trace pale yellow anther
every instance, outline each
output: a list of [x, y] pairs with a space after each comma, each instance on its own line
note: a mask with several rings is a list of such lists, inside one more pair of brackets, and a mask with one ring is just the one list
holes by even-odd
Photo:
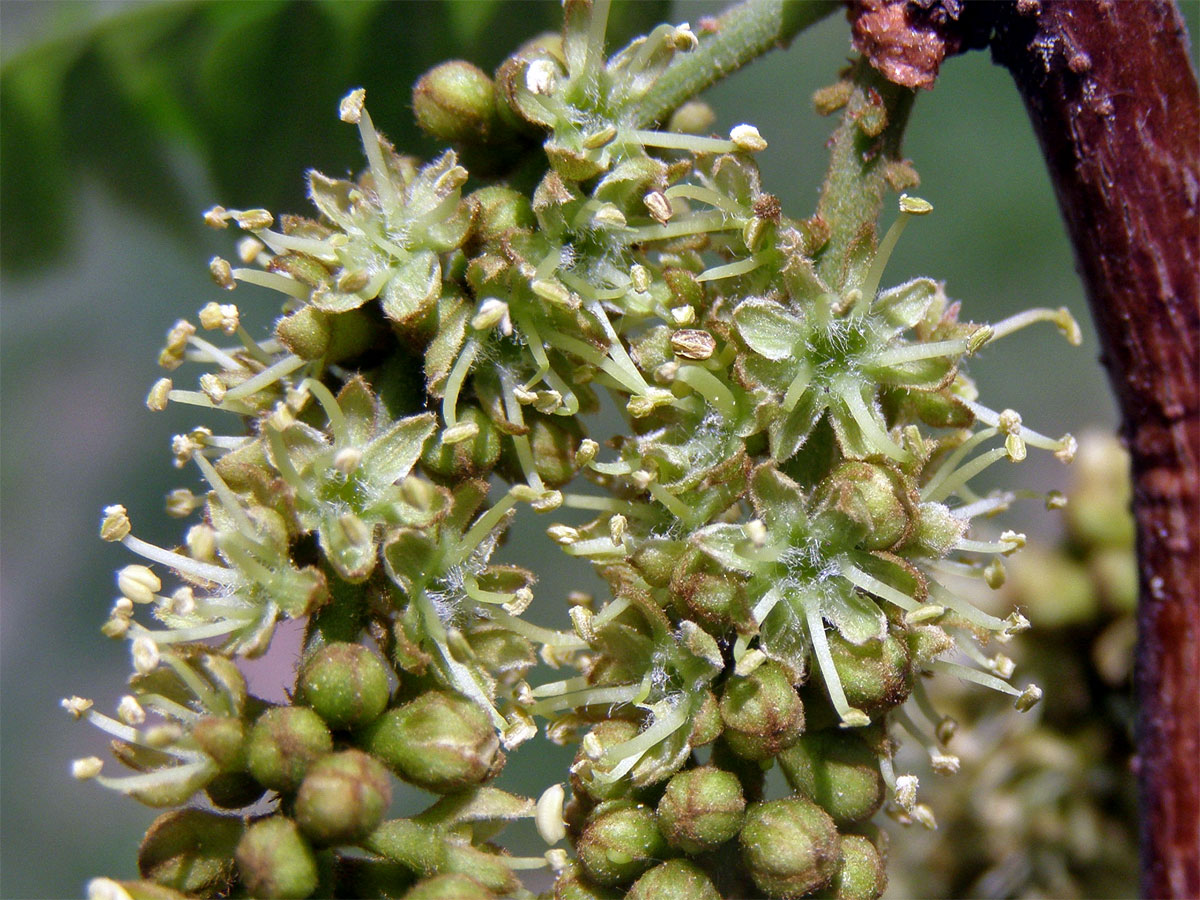
[[94, 702], [88, 699], [73, 695], [60, 701], [60, 706], [77, 719], [82, 718], [87, 711], [91, 709]]
[[352, 513], [344, 513], [338, 517], [338, 522], [349, 543], [353, 546], [361, 548], [367, 547], [372, 544], [373, 536], [371, 530], [362, 519]]
[[648, 291], [651, 285], [651, 277], [648, 269], [639, 264], [634, 264], [630, 270], [630, 278], [635, 291], [642, 293]]
[[599, 449], [598, 443], [594, 440], [589, 438], [584, 438], [580, 443], [576, 450], [575, 457], [575, 464], [581, 467], [590, 464], [597, 456]]
[[451, 445], [474, 439], [479, 433], [479, 425], [475, 420], [459, 422], [445, 430], [442, 435], [442, 442], [446, 445]]
[[259, 240], [251, 236], [245, 236], [238, 241], [236, 245], [236, 250], [239, 260], [245, 265], [251, 265], [258, 259], [260, 254], [265, 250], [265, 245]]
[[141, 635], [133, 639], [131, 646], [131, 654], [134, 667], [138, 673], [145, 675], [155, 670], [159, 664], [161, 658], [157, 644], [151, 638]]
[[203, 217], [206, 224], [212, 228], [221, 229], [227, 228], [228, 224], [229, 214], [225, 208], [219, 205], [217, 205], [204, 212]]
[[274, 223], [273, 215], [267, 209], [258, 208], [242, 211], [233, 211], [234, 218], [240, 228], [248, 231], [252, 231], [271, 227]]
[[567, 832], [563, 814], [565, 792], [562, 784], [556, 783], [547, 788], [538, 799], [535, 810], [535, 824], [539, 834], [548, 846], [553, 846], [565, 838]]
[[998, 589], [1006, 582], [1006, 570], [1001, 560], [998, 557], [993, 559], [983, 570], [983, 575], [985, 583], [992, 589]]
[[671, 335], [670, 341], [673, 352], [677, 355], [686, 359], [695, 360], [706, 360], [712, 356], [716, 348], [716, 342], [712, 335], [705, 331], [693, 329], [680, 329]]
[[1056, 490], [1051, 490], [1046, 494], [1045, 501], [1045, 508], [1048, 510], [1056, 510], [1065, 508], [1069, 502], [1067, 496], [1060, 491]]
[[236, 286], [236, 282], [233, 276], [231, 267], [228, 261], [218, 256], [214, 256], [210, 261], [209, 266], [209, 270], [213, 280], [218, 286], [226, 290], [233, 290]]
[[989, 325], [984, 325], [976, 328], [967, 339], [966, 353], [969, 356], [975, 353], [991, 340], [995, 332], [993, 327]]
[[360, 269], [344, 271], [339, 275], [337, 282], [337, 290], [343, 293], [355, 293], [362, 290], [369, 282], [369, 276], [367, 272]]
[[168, 406], [169, 394], [173, 387], [171, 379], [164, 377], [157, 380], [152, 386], [148, 394], [145, 402], [148, 409], [152, 411], [162, 411]]
[[609, 519], [609, 534], [611, 542], [615, 546], [620, 546], [623, 541], [627, 525], [627, 520], [625, 516], [620, 514], [616, 514]]
[[216, 531], [210, 526], [202, 522], [189, 528], [185, 535], [185, 544], [191, 557], [200, 561], [212, 561], [216, 559], [217, 553]]
[[363, 457], [363, 451], [357, 447], [345, 447], [337, 451], [333, 459], [333, 465], [342, 475], [347, 476], [356, 471], [361, 464]]
[[578, 298], [573, 301], [571, 292], [558, 282], [547, 279], [536, 279], [530, 285], [535, 294], [543, 299], [556, 305], [566, 308], [576, 308], [579, 304]]
[[238, 308], [235, 304], [219, 304], [215, 302], [209, 302], [199, 311], [198, 318], [203, 329], [208, 330], [221, 329], [226, 335], [231, 335], [236, 332], [240, 322], [240, 314]]
[[988, 667], [999, 677], [1007, 680], [1014, 674], [1016, 666], [1015, 660], [1001, 653], [997, 653], [989, 660]]
[[365, 89], [357, 88], [348, 93], [339, 103], [339, 117], [344, 123], [357, 124], [362, 116], [365, 100]]
[[1033, 708], [1043, 698], [1043, 691], [1035, 684], [1030, 684], [1016, 699], [1014, 705], [1018, 711], [1025, 712]]
[[760, 519], [753, 519], [745, 523], [743, 527], [744, 532], [748, 540], [757, 547], [765, 546], [768, 534], [765, 523]]
[[739, 150], [746, 152], [759, 152], [766, 149], [768, 145], [755, 126], [747, 124], [740, 124], [731, 129], [729, 137]]
[[1069, 464], [1073, 461], [1078, 450], [1078, 441], [1070, 434], [1066, 434], [1059, 442], [1060, 446], [1054, 453], [1055, 457], [1065, 464]]
[[621, 229], [627, 226], [627, 220], [623, 212], [613, 204], [607, 203], [601, 206], [593, 216], [593, 222], [597, 227]]
[[476, 313], [470, 323], [472, 328], [480, 331], [487, 330], [499, 325], [504, 334], [510, 334], [512, 326], [509, 316], [509, 308], [507, 303], [497, 298], [485, 298], [480, 304]]
[[595, 639], [594, 620], [594, 612], [586, 606], [580, 605], [571, 606], [568, 612], [575, 632], [583, 641], [590, 643]]
[[554, 414], [562, 405], [562, 396], [557, 390], [544, 390], [536, 392], [533, 405], [536, 410], [546, 415]]
[[661, 224], [664, 224], [672, 217], [673, 209], [670, 202], [662, 191], [653, 190], [644, 195], [643, 202], [652, 217]]
[[203, 393], [211, 400], [214, 405], [220, 405], [224, 399], [227, 389], [226, 385], [218, 375], [211, 373], [206, 373], [200, 376], [199, 385]]
[[552, 94], [557, 84], [558, 78], [558, 67], [552, 60], [540, 58], [532, 61], [528, 66], [525, 73], [525, 86], [532, 94], [545, 96]]
[[1025, 534], [1010, 530], [1002, 531], [999, 539], [1001, 543], [1011, 545], [1004, 551], [1004, 555], [1009, 555], [1019, 550], [1025, 546], [1027, 539]]
[[103, 767], [103, 761], [97, 757], [93, 756], [75, 760], [71, 763], [71, 771], [72, 777], [78, 780], [89, 780], [99, 775]]
[[133, 695], [124, 695], [118, 703], [117, 712], [118, 719], [125, 724], [134, 727], [142, 725], [146, 719], [146, 711]]
[[171, 614], [184, 617], [194, 614], [196, 606], [196, 602], [193, 590], [189, 587], [185, 586], [177, 589], [171, 596], [167, 608]]
[[689, 305], [680, 305], [670, 309], [669, 313], [672, 320], [676, 325], [685, 326], [690, 324], [695, 321], [696, 316], [695, 309]]
[[583, 148], [591, 150], [598, 149], [608, 144], [617, 135], [618, 131], [614, 125], [609, 124], [586, 136], [582, 142]]
[[126, 566], [117, 572], [117, 583], [122, 594], [134, 603], [145, 604], [153, 603], [155, 599], [155, 593], [161, 590], [161, 581], [151, 569], [144, 565], [135, 564]]
[[939, 753], [936, 752], [931, 754], [931, 766], [934, 772], [941, 775], [951, 775], [955, 774], [959, 771], [961, 762], [959, 757], [951, 754]]
[[899, 201], [899, 206], [900, 212], [912, 215], [925, 215], [933, 211], [933, 206], [927, 201], [921, 198], [905, 194], [901, 194]]

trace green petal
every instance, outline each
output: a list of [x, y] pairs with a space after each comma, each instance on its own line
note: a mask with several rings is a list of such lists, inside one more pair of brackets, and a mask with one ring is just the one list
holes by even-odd
[[441, 270], [437, 255], [427, 250], [412, 254], [396, 268], [381, 292], [383, 310], [390, 319], [397, 322], [407, 322], [421, 318], [433, 310], [441, 289]]
[[361, 465], [365, 475], [373, 484], [380, 485], [394, 484], [407, 476], [420, 456], [426, 442], [436, 429], [436, 421], [432, 412], [399, 420], [387, 431], [375, 439], [365, 448]]
[[917, 278], [906, 283], [881, 292], [872, 306], [871, 312], [881, 317], [891, 325], [900, 330], [912, 329], [923, 319], [933, 303], [942, 291], [942, 286], [930, 278]]

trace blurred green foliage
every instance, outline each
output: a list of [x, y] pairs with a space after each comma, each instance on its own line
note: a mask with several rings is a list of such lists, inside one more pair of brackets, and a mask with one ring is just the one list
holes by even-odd
[[[1, 264], [19, 270], [49, 264], [70, 245], [77, 174], [85, 171], [99, 178], [124, 202], [165, 228], [178, 232], [186, 193], [176, 158], [179, 146], [196, 153], [225, 204], [243, 207], [304, 208], [301, 173], [309, 167], [340, 173], [360, 164], [352, 132], [329, 128], [330, 113], [350, 85], [367, 87], [374, 115], [382, 122], [401, 124], [388, 130], [396, 145], [427, 154], [435, 148], [411, 122], [409, 86], [422, 71], [447, 58], [466, 58], [489, 70], [532, 34], [559, 28], [560, 4], [538, 0], [452, 0], [425, 2], [261, 0], [251, 3], [222, 1], [141, 4], [79, 32], [31, 47], [5, 65], [0, 85], [0, 152], [5, 162], [0, 178], [0, 200], [6, 213]], [[612, 31], [614, 46], [662, 21], [669, 6], [660, 0], [618, 4]]]

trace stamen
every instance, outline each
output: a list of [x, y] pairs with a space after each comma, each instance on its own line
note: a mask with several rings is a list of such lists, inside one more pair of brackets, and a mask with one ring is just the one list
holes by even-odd
[[869, 365], [873, 367], [885, 368], [932, 358], [948, 358], [960, 356], [966, 351], [968, 341], [964, 339], [907, 344], [883, 351], [869, 360]]
[[849, 705], [832, 657], [825, 631], [823, 619], [819, 607], [819, 600], [811, 599], [799, 599], [804, 610], [809, 637], [831, 700], [841, 720], [842, 727], [860, 727], [870, 724], [870, 719], [867, 714]]
[[676, 380], [690, 387], [702, 395], [709, 405], [718, 411], [726, 425], [733, 425], [737, 418], [737, 405], [732, 391], [718, 378], [713, 373], [699, 365], [686, 364], [680, 366], [676, 373]]
[[626, 233], [629, 243], [633, 244], [713, 232], [738, 229], [742, 227], [739, 222], [732, 220], [721, 212], [708, 212], [697, 214], [663, 224], [646, 225], [630, 228]]
[[762, 266], [766, 261], [765, 257], [752, 256], [745, 259], [707, 269], [695, 277], [697, 282], [704, 282], [739, 276], [753, 271]]
[[363, 146], [375, 184], [375, 191], [386, 214], [391, 214], [401, 203], [392, 183], [381, 152], [380, 139], [365, 108], [365, 90], [360, 88], [350, 92], [341, 102], [339, 108], [339, 116], [343, 121], [357, 125]]
[[956, 471], [942, 482], [938, 489], [930, 492], [922, 498], [927, 502], [940, 502], [960, 490], [975, 476], [979, 474], [1000, 459], [1009, 458], [1009, 450], [1003, 446], [979, 455]]
[[1082, 331], [1066, 306], [1057, 309], [1041, 308], [1030, 309], [1007, 318], [993, 325], [993, 340], [1004, 337], [1032, 324], [1043, 321], [1053, 323], [1071, 346], [1079, 346], [1082, 342]]
[[663, 193], [669, 200], [677, 198], [692, 199], [705, 203], [722, 210], [734, 216], [745, 218], [750, 214], [731, 198], [719, 192], [703, 186], [684, 183], [669, 186]]
[[838, 393], [853, 418], [871, 444], [873, 449], [891, 458], [903, 463], [910, 461], [911, 457], [909, 453], [894, 442], [876, 420], [874, 415], [865, 402], [857, 386], [846, 386]]
[[900, 724], [926, 751], [930, 757], [932, 767], [935, 772], [942, 775], [950, 775], [958, 772], [960, 765], [960, 759], [954, 755], [943, 753], [934, 738], [925, 733], [909, 716], [903, 707], [896, 707], [891, 712], [892, 718]]
[[939, 488], [943, 481], [953, 473], [956, 467], [966, 455], [981, 443], [998, 434], [998, 430], [994, 427], [975, 433], [954, 450], [940, 466], [922, 489], [921, 496], [923, 502], [928, 500], [930, 495]]
[[232, 270], [232, 277], [239, 281], [264, 287], [284, 294], [303, 301], [308, 301], [313, 289], [308, 285], [293, 278], [276, 272], [271, 272], [245, 267], [240, 267]]
[[704, 137], [680, 133], [638, 129], [624, 132], [625, 136], [643, 146], [686, 151], [696, 155], [734, 153], [740, 149], [734, 141]]
[[307, 362], [300, 357], [289, 354], [278, 362], [238, 385], [228, 390], [225, 396], [225, 401], [236, 400], [251, 396], [263, 388], [283, 378], [304, 366]]
[[912, 612], [921, 608], [922, 604], [903, 592], [877, 579], [853, 565], [848, 558], [843, 556], [838, 561], [841, 573], [848, 581], [856, 587], [879, 598], [892, 603], [907, 612]]
[[229, 587], [236, 587], [242, 583], [242, 578], [236, 570], [197, 561], [180, 553], [165, 550], [140, 539], [130, 534], [120, 541], [127, 549], [148, 560], [162, 564], [181, 574]]

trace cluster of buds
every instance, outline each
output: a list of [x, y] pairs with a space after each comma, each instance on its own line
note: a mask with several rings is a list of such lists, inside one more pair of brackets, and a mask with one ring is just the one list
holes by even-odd
[[[170, 593], [147, 564], [125, 567], [105, 634], [130, 641], [136, 677], [116, 720], [73, 698], [67, 708], [115, 735], [118, 758], [138, 774], [107, 778], [98, 759], [80, 760], [75, 771], [155, 806], [183, 807], [202, 790], [219, 811], [168, 811], [146, 835], [139, 883], [94, 882], [95, 896], [456, 896], [522, 896], [519, 869], [553, 869], [555, 897], [664, 896], [879, 897], [887, 880], [871, 817], [884, 807], [901, 821], [935, 824], [912, 773], [895, 770], [899, 730], [912, 734], [938, 774], [956, 771], [951, 722], [936, 711], [922, 677], [939, 671], [998, 690], [1028, 710], [1041, 690], [1012, 685], [1012, 662], [983, 648], [1029, 627], [1017, 611], [1002, 618], [976, 607], [957, 581], [1000, 582], [998, 560], [1024, 545], [1019, 532], [989, 536], [979, 522], [1011, 506], [1015, 493], [976, 494], [970, 482], [992, 463], [1044, 447], [1069, 460], [1074, 440], [1049, 438], [982, 404], [964, 363], [984, 346], [1032, 322], [1053, 321], [1075, 342], [1078, 331], [1064, 310], [1035, 310], [990, 326], [962, 322], [940, 283], [925, 278], [881, 290], [884, 267], [906, 221], [932, 208], [908, 195], [882, 242], [871, 222], [786, 218], [752, 159], [767, 143], [752, 125], [707, 137], [712, 114], [693, 101], [660, 123], [649, 99], [720, 30], [664, 25], [605, 59], [606, 0], [568, 0], [563, 34], [526, 44], [491, 76], [464, 62], [441, 65], [419, 80], [413, 99], [419, 125], [456, 146], [427, 165], [399, 153], [376, 130], [359, 89], [342, 100], [339, 118], [358, 127], [368, 166], [355, 181], [308, 175], [315, 219], [214, 207], [208, 224], [243, 229], [238, 268], [218, 257], [209, 266], [220, 289], [252, 284], [284, 296], [273, 336], [258, 342], [242, 329], [236, 304], [208, 304], [199, 325], [238, 341], [222, 347], [177, 322], [159, 361], [169, 370], [200, 363], [198, 391], [159, 380], [147, 400], [152, 410], [176, 402], [234, 414], [227, 436], [203, 426], [173, 441], [176, 462], [198, 466], [209, 494], [172, 493], [169, 511], [198, 518], [177, 550], [135, 539], [123, 507], [107, 508], [101, 531], [180, 582]], [[568, 557], [589, 562], [609, 587], [605, 598], [572, 594], [570, 632], [530, 623], [535, 572], [491, 560], [515, 515], [555, 517], [547, 531]], [[272, 706], [247, 694], [234, 660], [266, 651], [279, 618], [306, 622], [305, 655], [290, 705]], [[490, 786], [509, 752], [537, 734], [540, 719], [549, 740], [580, 745], [572, 767], [534, 803]], [[887, 111], [859, 71], [841, 92], [875, 99], [847, 105], [843, 142], [876, 139], [887, 126]], [[505, 823], [528, 816], [551, 847], [542, 858], [513, 858], [491, 841]], [[387, 819], [393, 776], [441, 798], [409, 818]], [[491, 149], [493, 182], [468, 193], [465, 160]], [[531, 685], [537, 658], [576, 675]], [[599, 442], [603, 404], [615, 405], [625, 422]], [[791, 793], [772, 797], [764, 775], [778, 763]], [[137, 621], [146, 606], [160, 626]]]

